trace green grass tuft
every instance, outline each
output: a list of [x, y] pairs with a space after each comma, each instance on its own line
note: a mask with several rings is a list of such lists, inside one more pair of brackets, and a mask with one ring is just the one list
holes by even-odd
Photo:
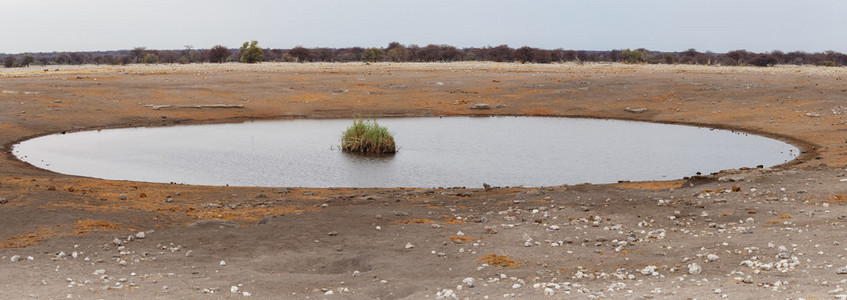
[[353, 125], [347, 128], [343, 133], [341, 142], [342, 142], [342, 151], [367, 154], [389, 154], [397, 152], [393, 136], [385, 127], [379, 126], [375, 120], [354, 120]]

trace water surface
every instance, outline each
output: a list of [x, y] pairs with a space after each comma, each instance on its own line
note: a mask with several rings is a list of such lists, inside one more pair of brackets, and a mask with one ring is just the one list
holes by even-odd
[[242, 123], [100, 130], [46, 136], [22, 142], [14, 147], [13, 152], [19, 158], [38, 167], [60, 173], [108, 179], [212, 185], [316, 187], [480, 187], [484, 182], [494, 186], [544, 186], [585, 183], [608, 183], [620, 181], [666, 180], [742, 167], [771, 166], [787, 162], [799, 154], [798, 148], [777, 140], [735, 132], [686, 126], [607, 120], [529, 117], [382, 118], [379, 122], [394, 133], [400, 151], [393, 156], [371, 157], [344, 153], [338, 150], [341, 132], [353, 122], [345, 119], [260, 121]]

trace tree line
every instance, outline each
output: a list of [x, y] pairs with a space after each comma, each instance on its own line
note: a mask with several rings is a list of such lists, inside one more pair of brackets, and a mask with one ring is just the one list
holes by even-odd
[[245, 42], [238, 50], [218, 45], [209, 49], [195, 49], [190, 46], [177, 50], [155, 50], [140, 46], [130, 50], [108, 51], [5, 54], [1, 56], [6, 68], [34, 65], [68, 65], [91, 64], [114, 65], [174, 63], [187, 64], [191, 63], [256, 62], [437, 62], [480, 61], [534, 63], [587, 62], [608, 62], [662, 64], [683, 64], [745, 66], [772, 66], [778, 64], [836, 66], [847, 66], [847, 55], [833, 51], [811, 53], [799, 51], [789, 52], [775, 51], [764, 53], [757, 53], [744, 50], [737, 50], [724, 53], [700, 52], [694, 49], [678, 52], [652, 51], [644, 48], [601, 51], [542, 49], [525, 46], [515, 49], [506, 45], [481, 47], [459, 48], [448, 45], [403, 45], [394, 41], [383, 48], [374, 47], [370, 48], [355, 47], [343, 48], [307, 48], [300, 46], [289, 49], [260, 48], [257, 41]]

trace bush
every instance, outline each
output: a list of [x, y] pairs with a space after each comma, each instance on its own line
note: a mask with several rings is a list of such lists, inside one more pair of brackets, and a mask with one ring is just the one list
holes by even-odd
[[257, 46], [258, 41], [253, 41], [248, 44], [246, 41], [239, 50], [240, 54], [240, 61], [244, 63], [255, 63], [260, 61], [264, 59], [264, 53], [262, 49]]
[[297, 46], [287, 52], [288, 55], [297, 59], [298, 60], [296, 61], [301, 63], [305, 62], [309, 59], [311, 55], [311, 51], [308, 49], [302, 46]]
[[365, 61], [371, 62], [384, 61], [385, 59], [385, 54], [383, 50], [378, 48], [373, 47], [375, 48], [369, 48], [364, 51], [361, 56], [361, 59]]
[[640, 51], [636, 50], [635, 50], [626, 49], [621, 52], [621, 60], [622, 62], [630, 64], [635, 63], [639, 63], [644, 61], [642, 53]]
[[210, 62], [215, 63], [222, 63], [226, 61], [228, 57], [232, 55], [231, 51], [225, 47], [221, 45], [217, 45], [210, 49], [207, 56]]
[[353, 125], [349, 127], [343, 132], [342, 139], [342, 150], [346, 152], [350, 152], [368, 154], [389, 154], [397, 152], [393, 136], [385, 127], [379, 126], [375, 120], [368, 121], [358, 120], [354, 120]]
[[758, 55], [749, 61], [750, 64], [756, 66], [762, 67], [771, 66], [775, 65], [778, 61], [773, 57], [769, 55]]
[[9, 55], [4, 58], [4, 65], [6, 68], [10, 68], [16, 66], [16, 57], [13, 55]]
[[156, 64], [159, 62], [159, 58], [156, 54], [150, 53], [146, 53], [143, 58], [143, 62], [146, 64]]
[[23, 56], [21, 60], [21, 65], [28, 67], [31, 63], [33, 63], [35, 59], [34, 58], [32, 55], [27, 54]]

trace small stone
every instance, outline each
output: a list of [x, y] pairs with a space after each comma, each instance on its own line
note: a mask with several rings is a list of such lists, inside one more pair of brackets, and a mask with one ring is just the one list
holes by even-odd
[[8, 200], [6, 198], [0, 197], [0, 204], [4, 204], [8, 203]]
[[226, 262], [222, 260], [223, 261], [220, 261], [219, 265], [222, 266], [226, 266]]
[[21, 257], [18, 255], [14, 255], [10, 258], [11, 262], [16, 262], [20, 261]]
[[231, 286], [230, 291], [232, 293], [238, 293], [239, 288], [236, 286]]
[[646, 108], [635, 108], [627, 107], [626, 106], [625, 111], [633, 113], [642, 113], [648, 111], [648, 109]]
[[692, 263], [688, 265], [688, 273], [692, 275], [697, 275], [701, 274], [702, 270], [702, 268], [696, 263]]
[[841, 274], [839, 275], [847, 274], [847, 266], [843, 267], [841, 267], [836, 270], [836, 274]]
[[469, 106], [469, 109], [486, 110], [491, 109], [491, 107], [489, 104], [485, 103], [476, 103]]
[[244, 297], [248, 297], [252, 296], [251, 293], [247, 292], [242, 292], [242, 294]]
[[127, 199], [127, 195], [125, 194], [120, 194], [120, 196], [119, 196], [121, 200], [125, 200]]
[[462, 280], [462, 281], [466, 286], [470, 288], [474, 287], [475, 283], [474, 279], [471, 277], [469, 277]]
[[146, 237], [145, 232], [138, 232], [137, 234], [136, 232], [135, 238], [140, 239], [144, 239]]
[[714, 262], [719, 260], [719, 256], [714, 254], [708, 254], [707, 256], [707, 260], [711, 262]]
[[656, 266], [651, 265], [646, 267], [639, 271], [644, 275], [650, 275], [654, 274], [657, 268]]
[[99, 270], [95, 270], [93, 274], [99, 276], [99, 275], [103, 275], [107, 272], [106, 271], [105, 269], [97, 269]]
[[415, 245], [414, 245], [410, 242], [409, 242], [405, 245], [405, 249], [411, 249], [415, 247]]
[[551, 296], [555, 295], [555, 291], [551, 288], [547, 287], [548, 288], [545, 288], [543, 293], [544, 293], [545, 296]]
[[328, 235], [331, 236], [337, 236], [338, 234], [338, 232], [336, 231], [331, 231], [333, 232], [329, 232]]
[[193, 255], [193, 251], [192, 250], [188, 250], [185, 254], [186, 257], [191, 257]]
[[324, 294], [327, 295], [332, 295], [335, 293], [331, 290], [326, 291]]

